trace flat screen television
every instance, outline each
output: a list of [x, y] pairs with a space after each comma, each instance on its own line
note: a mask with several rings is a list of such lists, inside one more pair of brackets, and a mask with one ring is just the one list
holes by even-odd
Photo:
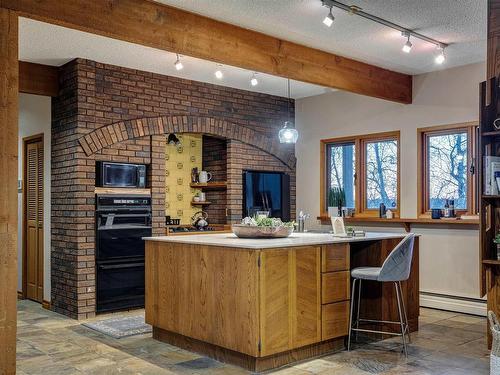
[[253, 216], [258, 211], [269, 211], [269, 216], [272, 217], [280, 218], [284, 221], [290, 221], [290, 177], [287, 173], [277, 172], [255, 171], [243, 171], [243, 216]]

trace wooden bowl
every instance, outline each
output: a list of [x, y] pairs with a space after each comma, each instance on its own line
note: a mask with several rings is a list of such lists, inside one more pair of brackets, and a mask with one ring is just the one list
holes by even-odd
[[284, 238], [289, 236], [293, 233], [294, 229], [293, 227], [287, 227], [283, 226], [277, 227], [267, 227], [255, 226], [240, 224], [232, 224], [232, 230], [235, 235], [240, 238]]

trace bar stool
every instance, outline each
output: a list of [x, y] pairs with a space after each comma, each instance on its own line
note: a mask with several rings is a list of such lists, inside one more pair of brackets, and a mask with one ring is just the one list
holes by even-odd
[[[362, 267], [356, 268], [351, 271], [352, 283], [352, 289], [349, 328], [348, 350], [350, 350], [351, 337], [352, 331], [361, 332], [379, 333], [400, 336], [402, 336], [403, 346], [405, 356], [407, 357], [407, 351], [406, 336], [408, 336], [408, 341], [411, 342], [408, 321], [402, 294], [401, 282], [409, 278], [413, 253], [414, 239], [414, 234], [410, 233], [395, 247], [384, 262], [382, 267]], [[384, 321], [365, 319], [360, 319], [360, 308], [362, 280], [368, 280], [382, 282], [393, 282], [395, 286], [399, 318], [399, 322], [391, 321]], [[364, 329], [359, 328], [359, 322], [398, 324], [401, 328], [401, 333], [397, 333]], [[358, 293], [357, 315], [353, 325], [354, 300], [356, 283], [359, 281]]]

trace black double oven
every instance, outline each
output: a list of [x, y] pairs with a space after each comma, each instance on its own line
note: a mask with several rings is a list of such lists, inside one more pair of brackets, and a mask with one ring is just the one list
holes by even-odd
[[145, 281], [144, 261], [145, 253], [145, 244], [141, 238], [151, 236], [151, 196], [136, 196], [96, 195], [96, 284], [97, 312], [101, 312], [142, 307], [144, 306]]

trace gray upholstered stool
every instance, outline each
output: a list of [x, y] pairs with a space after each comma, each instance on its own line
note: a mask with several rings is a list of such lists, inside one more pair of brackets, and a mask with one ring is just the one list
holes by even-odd
[[[414, 238], [414, 234], [410, 233], [395, 247], [384, 262], [382, 267], [362, 267], [356, 268], [351, 271], [352, 280], [352, 290], [349, 327], [348, 350], [350, 350], [351, 337], [352, 331], [359, 332], [364, 332], [379, 333], [402, 336], [403, 346], [405, 357], [407, 355], [406, 335], [410, 343], [410, 335], [407, 316], [404, 304], [402, 291], [401, 282], [409, 278], [413, 252]], [[359, 313], [360, 311], [361, 292], [362, 280], [369, 280], [381, 282], [393, 282], [396, 290], [397, 303], [399, 318], [399, 322], [389, 321], [383, 321], [364, 319], [360, 319]], [[401, 328], [401, 333], [397, 333], [364, 329], [359, 328], [359, 322], [399, 324]], [[357, 315], [355, 322], [353, 320], [355, 288], [357, 282], [359, 282], [358, 291]]]

